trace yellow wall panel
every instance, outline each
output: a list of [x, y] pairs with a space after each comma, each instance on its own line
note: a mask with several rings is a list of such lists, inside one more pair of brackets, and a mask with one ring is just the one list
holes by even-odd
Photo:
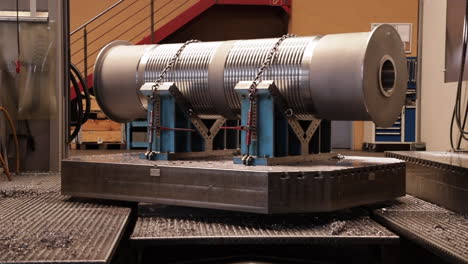
[[290, 26], [291, 32], [300, 35], [322, 35], [336, 33], [344, 33], [370, 31], [371, 23], [413, 23], [412, 42], [412, 52], [411, 56], [416, 56], [417, 52], [417, 46], [418, 0], [355, 0], [351, 1], [345, 0], [328, 0], [324, 1], [318, 0], [292, 0], [292, 16], [290, 22]]

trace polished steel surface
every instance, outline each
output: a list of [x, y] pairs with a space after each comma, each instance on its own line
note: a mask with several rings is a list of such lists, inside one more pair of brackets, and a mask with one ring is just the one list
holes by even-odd
[[232, 157], [216, 160], [151, 161], [139, 158], [138, 154], [113, 154], [82, 157], [72, 157], [62, 161], [62, 192], [71, 196], [155, 203], [258, 213], [265, 214], [332, 211], [394, 198], [404, 194], [405, 164], [400, 160], [384, 158], [348, 157], [341, 159], [330, 158], [309, 161], [288, 165], [247, 167], [239, 164], [233, 164]]
[[[406, 65], [406, 59], [403, 49], [403, 45], [399, 36], [390, 26], [380, 26], [371, 33], [357, 33], [330, 35], [324, 36], [315, 47], [311, 63], [310, 80], [313, 103], [320, 117], [331, 120], [372, 120], [377, 126], [384, 127], [391, 126], [400, 114], [405, 98], [408, 75]], [[387, 77], [380, 74], [387, 61], [393, 66], [394, 71], [393, 78], [382, 80], [381, 77]], [[393, 83], [393, 89], [390, 96], [382, 91], [389, 88], [381, 87], [381, 83]]]
[[[301, 119], [311, 119], [315, 117], [332, 120], [371, 120], [380, 126], [387, 126], [392, 124], [400, 113], [406, 91], [407, 69], [402, 45], [399, 35], [393, 27], [384, 24], [371, 32], [340, 34], [311, 37], [298, 37], [286, 39], [280, 46], [276, 57], [262, 78], [266, 80], [273, 80], [295, 115]], [[167, 75], [164, 81], [175, 82], [184, 96], [194, 108], [196, 112], [206, 118], [212, 118], [221, 115], [229, 119], [237, 118], [240, 113], [240, 102], [234, 87], [240, 81], [249, 81], [253, 79], [277, 39], [257, 39], [220, 42], [194, 43], [187, 46], [181, 55], [177, 64]], [[145, 117], [144, 111], [145, 103], [138, 91], [144, 82], [154, 82], [160, 72], [182, 44], [173, 44], [138, 46], [133, 46], [121, 43], [112, 43], [101, 51], [96, 63], [94, 76], [96, 80], [94, 89], [101, 95], [97, 97], [105, 112], [109, 111], [112, 119], [123, 122]]]
[[[144, 84], [144, 80], [136, 78], [136, 72], [138, 68], [140, 57], [151, 47], [143, 45], [137, 46], [131, 46], [127, 41], [114, 41], [106, 46], [101, 50], [95, 63], [94, 88], [95, 95], [98, 103], [103, 112], [111, 119], [118, 122], [125, 122], [138, 117], [146, 117], [146, 106], [144, 103], [145, 97], [140, 93], [139, 88]], [[120, 89], [123, 87], [127, 89]], [[105, 70], [111, 68], [111, 70]]]

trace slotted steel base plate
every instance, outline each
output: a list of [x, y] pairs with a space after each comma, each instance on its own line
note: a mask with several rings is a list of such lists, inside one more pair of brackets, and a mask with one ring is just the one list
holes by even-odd
[[383, 208], [374, 211], [377, 218], [381, 223], [396, 233], [417, 243], [452, 263], [468, 263], [468, 216], [455, 213], [419, 199], [411, 196], [400, 198]]
[[179, 161], [150, 161], [139, 158], [138, 154], [120, 154], [74, 157], [62, 161], [62, 193], [73, 196], [156, 203], [170, 205], [187, 206], [268, 214], [310, 212], [327, 212], [390, 199], [404, 195], [405, 163], [396, 159], [360, 157], [347, 157], [340, 159], [317, 160], [298, 163], [293, 165], [261, 166], [246, 166], [232, 163], [232, 157], [223, 160]]
[[396, 158], [407, 161], [407, 168], [406, 187], [407, 193], [419, 198], [432, 202], [460, 213], [468, 214], [468, 153], [413, 151], [406, 151], [402, 152], [386, 152], [387, 157]]
[[123, 207], [70, 198], [60, 194], [60, 174], [25, 174], [15, 177], [11, 183], [0, 177], [0, 263], [105, 263], [109, 262], [122, 235], [130, 215], [130, 208]]

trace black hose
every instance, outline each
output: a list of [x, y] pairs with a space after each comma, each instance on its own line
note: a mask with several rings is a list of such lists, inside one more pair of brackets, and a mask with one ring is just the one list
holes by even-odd
[[27, 145], [30, 149], [31, 151], [35, 151], [35, 140], [33, 136], [30, 128], [29, 121], [27, 120], [25, 120], [25, 124], [27, 135]]
[[78, 112], [77, 113], [77, 120], [75, 128], [71, 134], [69, 138], [69, 142], [70, 142], [75, 138], [76, 138], [80, 130], [82, 125], [81, 121], [83, 118], [83, 108], [81, 92], [80, 93], [79, 87], [74, 75], [70, 71], [70, 81], [71, 81], [76, 94], [76, 98], [75, 99], [76, 105], [70, 104], [71, 112], [73, 109]]
[[91, 103], [90, 95], [89, 90], [87, 86], [87, 83], [82, 75], [79, 71], [77, 67], [72, 63], [70, 63], [70, 67], [72, 71], [77, 77], [82, 87], [84, 92], [85, 102], [86, 102], [85, 111], [84, 115], [81, 121], [82, 124], [84, 124], [89, 118]]
[[[457, 92], [456, 96], [455, 103], [452, 115], [450, 127], [450, 142], [452, 150], [459, 150], [462, 142], [462, 140], [468, 140], [468, 131], [465, 131], [468, 113], [468, 101], [465, 110], [463, 123], [462, 125], [461, 118], [462, 99], [463, 83], [467, 51], [468, 41], [468, 1], [466, 4], [464, 22], [464, 29], [462, 41], [462, 54], [460, 70], [457, 88]], [[453, 128], [455, 122], [458, 132], [460, 133], [456, 147], [454, 146], [453, 137]]]
[[[70, 143], [78, 134], [80, 130], [82, 125], [89, 119], [91, 104], [91, 100], [89, 91], [85, 79], [76, 66], [72, 63], [70, 63], [70, 80], [73, 86], [76, 96], [76, 97], [70, 104], [70, 111], [76, 111], [75, 116], [77, 117], [76, 122], [69, 125], [74, 125], [75, 127], [69, 138]], [[81, 94], [79, 87], [80, 84], [83, 89], [84, 94]], [[85, 106], [83, 106], [83, 97], [85, 100]], [[82, 112], [84, 107], [84, 113]]]

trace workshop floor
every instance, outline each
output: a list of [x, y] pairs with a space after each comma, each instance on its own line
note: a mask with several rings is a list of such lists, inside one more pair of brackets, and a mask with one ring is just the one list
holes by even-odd
[[[457, 214], [410, 196], [398, 199], [386, 204], [357, 208], [327, 216], [309, 215], [312, 220], [304, 222], [304, 218], [299, 215], [286, 218], [276, 217], [257, 220], [257, 216], [236, 214], [232, 217], [216, 213], [214, 218], [210, 217], [206, 210], [190, 209], [188, 214], [179, 207], [168, 210], [149, 205], [140, 205], [139, 210], [133, 205], [97, 200], [71, 198], [60, 194], [60, 174], [45, 174], [25, 173], [9, 182], [0, 174], [0, 263], [54, 263], [58, 262], [103, 263], [128, 263], [129, 257], [121, 254], [131, 254], [130, 258], [136, 263], [154, 263], [155, 259], [161, 263], [245, 263], [246, 259], [254, 263], [463, 263], [468, 263], [468, 244], [462, 238], [468, 234], [468, 216]], [[70, 156], [95, 155], [128, 152], [125, 150], [72, 150]], [[341, 150], [334, 151], [347, 156], [366, 156], [383, 157], [384, 153]], [[174, 254], [174, 249], [184, 254]], [[182, 257], [190, 262], [181, 262]], [[319, 238], [310, 240], [315, 234]]]
[[13, 181], [9, 182], [0, 174], [0, 263], [16, 263], [31, 262], [35, 263], [68, 262], [77, 262], [82, 263], [92, 261], [96, 263], [109, 263], [130, 218], [131, 208], [122, 203], [112, 203], [95, 200], [71, 198], [60, 194], [60, 173], [24, 173], [20, 175], [13, 175]]

